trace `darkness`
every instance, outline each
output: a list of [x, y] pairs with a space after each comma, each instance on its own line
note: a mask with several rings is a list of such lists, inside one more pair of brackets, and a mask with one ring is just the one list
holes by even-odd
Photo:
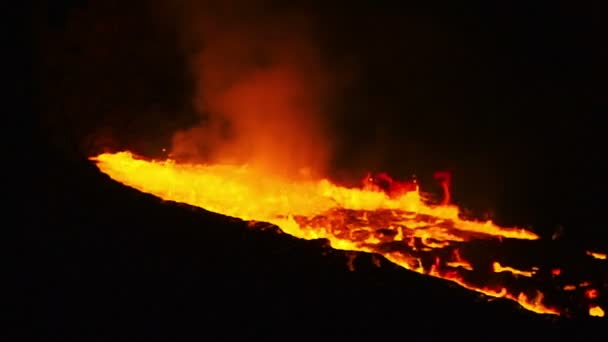
[[[28, 323], [22, 333], [53, 339], [105, 340], [186, 336], [244, 338], [340, 337], [437, 339], [443, 337], [487, 340], [485, 328], [501, 331], [501, 336], [518, 337], [525, 331], [549, 338], [585, 334], [600, 340], [596, 321], [550, 319], [523, 312], [510, 303], [486, 300], [459, 288], [398, 269], [387, 262], [378, 269], [367, 255], [357, 257], [358, 271], [348, 272], [345, 253], [329, 250], [322, 242], [297, 240], [270, 230], [250, 230], [244, 223], [174, 203], [166, 203], [114, 183], [87, 162], [86, 157], [107, 148], [128, 148], [151, 156], [167, 145], [174, 131], [197, 123], [191, 102], [193, 81], [178, 45], [178, 28], [159, 8], [158, 1], [81, 1], [50, 1], [36, 8], [34, 29], [39, 39], [36, 73], [39, 97], [35, 101], [39, 147], [37, 162], [47, 171], [39, 182], [39, 210], [33, 210], [35, 224], [26, 233], [31, 252], [23, 261], [23, 287], [27, 299], [16, 314]], [[435, 170], [452, 170], [454, 201], [480, 215], [490, 212], [499, 224], [529, 226], [545, 238], [563, 226], [565, 244], [606, 250], [605, 221], [602, 216], [606, 184], [602, 161], [606, 93], [601, 81], [608, 53], [599, 35], [597, 9], [555, 5], [409, 6], [388, 1], [381, 4], [357, 2], [329, 5], [307, 1], [306, 10], [314, 15], [316, 37], [327, 63], [349, 80], [333, 103], [335, 115], [328, 119], [335, 135], [334, 180], [345, 181], [372, 169], [400, 176], [415, 174], [434, 192], [431, 176]]]

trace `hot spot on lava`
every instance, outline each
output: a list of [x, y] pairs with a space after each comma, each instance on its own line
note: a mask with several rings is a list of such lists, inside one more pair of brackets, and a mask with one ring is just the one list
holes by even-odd
[[[227, 164], [190, 164], [169, 160], [156, 161], [138, 157], [129, 152], [103, 153], [91, 158], [99, 169], [117, 182], [163, 199], [187, 204], [225, 215], [248, 221], [267, 222], [277, 226], [284, 232], [301, 239], [326, 239], [333, 248], [347, 251], [375, 253], [408, 270], [453, 282], [467, 289], [492, 297], [509, 299], [520, 304], [522, 308], [536, 313], [569, 316], [582, 314], [603, 317], [606, 303], [605, 291], [608, 286], [601, 278], [601, 272], [591, 268], [573, 269], [577, 263], [557, 267], [543, 258], [541, 238], [534, 232], [516, 227], [501, 227], [490, 221], [479, 221], [462, 218], [460, 209], [451, 203], [449, 173], [439, 173], [435, 175], [444, 192], [444, 200], [438, 204], [430, 202], [415, 181], [396, 181], [387, 174], [365, 175], [361, 188], [348, 188], [337, 185], [326, 179], [314, 180], [310, 178], [292, 179], [270, 176], [252, 167]], [[508, 254], [498, 251], [516, 249], [521, 253], [521, 247], [538, 259], [539, 265], [509, 265]], [[606, 254], [586, 252], [598, 260]], [[577, 253], [574, 258], [582, 257], [587, 259], [586, 253]], [[599, 267], [605, 267], [605, 263], [595, 263]]]

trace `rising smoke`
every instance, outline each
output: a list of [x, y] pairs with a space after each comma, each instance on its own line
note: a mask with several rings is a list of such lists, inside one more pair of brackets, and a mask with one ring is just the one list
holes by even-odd
[[331, 89], [331, 77], [322, 63], [314, 38], [313, 19], [300, 9], [297, 11], [258, 1], [233, 1], [207, 2], [182, 6], [182, 46], [189, 55], [196, 88], [193, 101], [201, 122], [196, 126], [176, 133], [173, 139], [171, 153], [177, 159], [203, 162], [247, 164], [271, 173], [289, 176], [302, 174], [323, 175], [331, 152], [324, 120], [325, 102]]

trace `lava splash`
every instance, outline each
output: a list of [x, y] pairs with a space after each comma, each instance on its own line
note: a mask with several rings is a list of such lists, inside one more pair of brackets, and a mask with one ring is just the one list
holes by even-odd
[[[500, 253], [502, 249], [529, 250], [533, 259], [546, 257], [540, 237], [531, 231], [516, 227], [501, 227], [490, 221], [477, 221], [463, 218], [458, 207], [449, 203], [449, 175], [443, 173], [436, 175], [444, 190], [444, 202], [433, 205], [414, 182], [397, 182], [385, 174], [365, 177], [362, 188], [348, 188], [336, 185], [327, 180], [289, 180], [266, 175], [246, 166], [181, 164], [173, 160], [156, 161], [137, 157], [128, 152], [102, 154], [91, 158], [101, 171], [120, 183], [167, 200], [184, 203], [214, 212], [252, 222], [266, 222], [278, 226], [283, 232], [302, 239], [326, 239], [334, 249], [375, 253], [408, 270], [454, 282], [465, 288], [492, 297], [510, 299], [520, 304], [523, 308], [536, 313], [567, 316], [584, 315], [603, 317], [608, 283], [605, 261], [601, 257], [606, 255], [596, 251], [577, 253], [569, 264], [561, 266], [509, 265], [509, 253]], [[583, 261], [588, 266], [576, 269]], [[553, 265], [550, 261], [540, 265]]]

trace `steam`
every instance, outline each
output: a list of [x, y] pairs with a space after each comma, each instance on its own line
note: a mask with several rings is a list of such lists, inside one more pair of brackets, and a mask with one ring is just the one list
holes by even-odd
[[175, 133], [171, 153], [175, 158], [208, 162], [245, 164], [276, 174], [287, 176], [306, 174], [319, 177], [324, 174], [330, 152], [328, 139], [323, 126], [324, 103], [331, 88], [327, 70], [323, 68], [320, 55], [314, 44], [310, 18], [300, 14], [296, 15], [286, 10], [274, 10], [260, 3], [248, 2], [246, 6], [233, 1], [220, 3], [208, 2], [204, 5], [188, 6], [184, 9], [184, 45], [191, 57], [191, 64], [196, 86], [194, 105], [201, 119], [199, 126]]

